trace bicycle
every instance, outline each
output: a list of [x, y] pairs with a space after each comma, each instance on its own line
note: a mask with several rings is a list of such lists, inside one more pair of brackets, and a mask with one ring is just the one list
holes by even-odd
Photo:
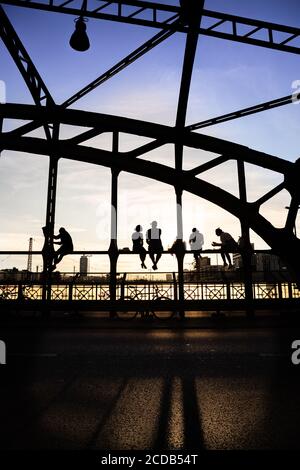
[[[174, 310], [158, 310], [151, 307], [144, 309], [137, 309], [121, 310], [117, 312], [118, 318], [127, 320], [136, 318], [139, 313], [143, 320], [156, 318], [162, 320], [170, 319], [174, 316], [175, 312]], [[136, 301], [141, 300], [141, 293], [136, 286], [127, 286], [131, 288], [131, 295], [125, 296], [121, 296], [121, 301]], [[161, 295], [162, 288], [154, 284], [155, 296], [149, 302], [156, 301], [158, 302], [163, 301], [171, 301], [172, 299], [164, 295]]]

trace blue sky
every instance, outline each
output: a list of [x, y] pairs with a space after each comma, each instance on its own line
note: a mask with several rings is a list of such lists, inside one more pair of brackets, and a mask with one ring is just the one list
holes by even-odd
[[[74, 28], [73, 16], [4, 6], [5, 10], [58, 105], [156, 33], [154, 29], [105, 21], [90, 20], [87, 27], [92, 49], [85, 53], [74, 52], [67, 44]], [[200, 35], [190, 95], [187, 124], [292, 93], [292, 82], [300, 79], [298, 55], [280, 52]], [[180, 32], [170, 38], [89, 95], [77, 102], [75, 108], [131, 117], [171, 125], [175, 122], [185, 38]], [[27, 249], [29, 236], [34, 237], [34, 249], [40, 249], [43, 241], [41, 231], [45, 218], [48, 161], [46, 157], [3, 151], [0, 161], [0, 212], [1, 222], [0, 245], [3, 250]], [[108, 169], [60, 159], [59, 172], [56, 230], [63, 224], [72, 234], [76, 249], [107, 249], [109, 240], [110, 173]], [[122, 173], [120, 177], [119, 206], [119, 247], [131, 246], [131, 234], [135, 225], [140, 222], [146, 230], [153, 219], [157, 219], [163, 231], [163, 242], [166, 249], [176, 237], [176, 215], [174, 189], [152, 180]], [[202, 130], [207, 134], [230, 140], [293, 161], [299, 156], [299, 104], [284, 107]], [[254, 1], [250, 2], [206, 0], [204, 8], [299, 27], [300, 6], [298, 1]], [[210, 248], [217, 224], [237, 238], [240, 230], [238, 220], [215, 206], [189, 194], [184, 194], [184, 236], [187, 240], [191, 229], [195, 225], [205, 234], [205, 248]], [[1, 42], [0, 47], [0, 80], [6, 82], [7, 102], [33, 103], [14, 63]], [[255, 199], [281, 181], [278, 175], [247, 165], [248, 189], [249, 201]], [[203, 178], [237, 195], [235, 162], [228, 162], [223, 167], [207, 172]], [[283, 192], [262, 207], [262, 213], [277, 226], [283, 225], [286, 215], [285, 206], [289, 204], [289, 194]], [[172, 146], [166, 146], [143, 157], [171, 165], [174, 158]], [[207, 153], [186, 149], [184, 167], [189, 168], [213, 157]], [[1, 257], [0, 268], [16, 266], [23, 269], [26, 265], [26, 258]], [[139, 263], [135, 256], [120, 258], [119, 270], [139, 270]], [[121, 139], [121, 150], [133, 148], [145, 140], [123, 135]], [[103, 257], [91, 257], [91, 268], [96, 271], [107, 270], [108, 260]], [[69, 271], [78, 266], [78, 257], [70, 256], [62, 263], [61, 269]], [[104, 135], [87, 143], [100, 148], [109, 148], [110, 140]], [[165, 256], [160, 264], [161, 271], [175, 269], [175, 263], [171, 256]], [[259, 249], [267, 246], [253, 233], [253, 240]], [[62, 133], [65, 138], [75, 132], [70, 128], [63, 128]], [[33, 265], [40, 265], [42, 260], [35, 258]], [[161, 2], [177, 5], [177, 1]]]

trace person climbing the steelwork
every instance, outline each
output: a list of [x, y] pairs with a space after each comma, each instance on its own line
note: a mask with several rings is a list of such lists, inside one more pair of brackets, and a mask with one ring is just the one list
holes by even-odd
[[198, 266], [200, 258], [201, 258], [201, 253], [204, 242], [204, 238], [203, 234], [199, 232], [198, 228], [193, 228], [191, 234], [189, 238], [189, 242], [191, 251], [193, 253], [196, 265], [196, 267]]
[[146, 258], [147, 252], [143, 245], [144, 241], [143, 239], [142, 226], [138, 224], [135, 228], [135, 230], [132, 235], [132, 239], [133, 245], [132, 251], [139, 254], [141, 262], [141, 266], [143, 269], [147, 269], [147, 267], [144, 262]]
[[220, 239], [221, 243], [216, 242], [212, 242], [212, 246], [220, 246], [221, 248], [221, 256], [225, 267], [229, 266], [227, 267], [231, 268], [233, 267], [230, 255], [229, 253], [231, 252], [235, 252], [239, 251], [238, 249], [238, 245], [237, 243], [229, 233], [224, 232], [219, 228], [218, 227], [215, 231], [216, 235], [220, 237]]
[[63, 257], [73, 252], [73, 244], [71, 236], [65, 229], [66, 228], [61, 227], [59, 230], [59, 234], [57, 236], [53, 236], [54, 239], [60, 239], [60, 241], [53, 243], [56, 244], [61, 245], [59, 249], [55, 252], [53, 264], [53, 270], [55, 269], [57, 264], [63, 259]]
[[162, 255], [163, 251], [163, 248], [161, 240], [161, 234], [162, 232], [160, 228], [157, 228], [157, 223], [158, 222], [154, 221], [151, 224], [151, 228], [147, 230], [146, 237], [147, 244], [149, 245], [149, 255], [153, 263], [152, 269], [157, 270], [157, 264]]

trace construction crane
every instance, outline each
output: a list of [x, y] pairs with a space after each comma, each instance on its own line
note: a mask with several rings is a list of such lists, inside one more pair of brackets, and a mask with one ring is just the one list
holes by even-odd
[[29, 239], [28, 260], [27, 261], [27, 272], [32, 272], [32, 257], [33, 243], [33, 239], [31, 236]]

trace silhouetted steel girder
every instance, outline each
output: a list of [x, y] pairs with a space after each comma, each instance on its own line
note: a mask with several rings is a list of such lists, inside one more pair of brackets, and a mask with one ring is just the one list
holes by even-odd
[[[299, 165], [268, 154], [250, 149], [244, 146], [213, 137], [185, 131], [181, 133], [176, 128], [132, 119], [76, 110], [63, 110], [58, 107], [48, 109], [40, 108], [31, 105], [3, 104], [0, 107], [0, 118], [35, 120], [44, 123], [51, 122], [83, 127], [95, 127], [100, 126], [108, 132], [119, 132], [148, 137], [155, 139], [158, 146], [160, 142], [174, 144], [179, 142], [183, 145], [216, 153], [220, 153], [225, 157], [254, 164], [283, 174], [285, 178], [299, 171]], [[178, 172], [174, 169], [163, 165], [134, 158], [126, 158], [126, 153], [115, 153], [73, 144], [69, 141], [46, 142], [46, 140], [27, 137], [19, 137], [13, 136], [9, 133], [1, 133], [1, 147], [8, 150], [28, 152], [47, 155], [52, 154], [67, 158], [115, 168], [121, 171], [126, 171], [155, 179], [174, 186], [178, 185]], [[246, 214], [250, 225], [270, 246], [275, 247], [271, 237], [282, 239], [292, 234], [273, 228], [271, 224], [259, 215], [257, 206], [253, 204], [242, 204], [238, 199], [215, 186], [209, 184], [195, 177], [193, 168], [191, 171], [181, 171], [180, 176], [180, 182], [183, 190], [189, 191], [213, 202], [239, 218]], [[290, 242], [294, 244], [292, 236]]]
[[[21, 104], [1, 104], [0, 109], [0, 119], [8, 118], [39, 121], [43, 125], [49, 122], [92, 128], [101, 128], [101, 132], [119, 132], [146, 137], [154, 140], [133, 150], [118, 154], [134, 162], [137, 157], [164, 144], [178, 144], [211, 152], [222, 155], [209, 162], [195, 167], [182, 173], [194, 176], [201, 173], [230, 159], [234, 159], [252, 164], [280, 173], [284, 176], [284, 182], [276, 188], [270, 191], [256, 202], [251, 205], [258, 210], [260, 205], [282, 189], [286, 188], [297, 199], [298, 189], [294, 191], [293, 184], [289, 181], [295, 182], [295, 186], [299, 178], [299, 162], [295, 163], [258, 151], [249, 148], [245, 146], [214, 137], [188, 131], [184, 129], [180, 132], [174, 127], [133, 119], [77, 110], [63, 110], [58, 106], [49, 109]], [[17, 136], [12, 131], [1, 134], [1, 148], [6, 143], [14, 140]], [[65, 144], [74, 145], [74, 140], [72, 138], [64, 141]], [[98, 164], [97, 160], [92, 163]]]
[[[197, 29], [200, 24], [201, 17], [203, 9], [204, 0], [199, 0], [196, 5], [194, 1], [193, 12], [193, 27], [189, 28], [186, 39], [185, 49], [180, 86], [176, 119], [176, 127], [179, 132], [183, 130], [185, 125], [192, 75], [198, 40], [198, 34]], [[178, 177], [178, 183], [175, 187], [177, 209], [176, 213], [177, 217], [177, 232], [176, 239], [183, 241], [183, 225], [182, 202], [182, 189], [180, 184], [180, 180]], [[178, 251], [177, 255], [178, 267], [179, 293], [179, 297], [182, 301], [184, 297], [183, 285], [184, 283], [183, 264], [183, 251], [180, 256]], [[183, 144], [176, 142], [175, 145], [175, 170], [180, 173], [182, 171], [183, 161]]]
[[[0, 29], [0, 34], [10, 53], [21, 73], [36, 104], [41, 105], [45, 104], [52, 105], [54, 101], [42, 80], [37, 70], [15, 31], [3, 9], [0, 7], [2, 26]], [[90, 83], [74, 94], [62, 103], [60, 107], [67, 108], [96, 88], [101, 85], [155, 47], [176, 32], [164, 29], [144, 43]], [[23, 132], [28, 133], [40, 127], [40, 123], [32, 122], [22, 126], [14, 131], [16, 135], [22, 135]], [[76, 137], [78, 143], [93, 137], [92, 133], [88, 131], [87, 133]], [[51, 128], [45, 129], [48, 138], [51, 138]]]
[[67, 108], [102, 84], [115, 75], [130, 65], [145, 54], [175, 33], [175, 31], [171, 30], [163, 30], [151, 38], [121, 60], [86, 86], [84, 87], [62, 103], [61, 106]]
[[17, 66], [33, 98], [34, 102], [38, 105], [45, 105], [50, 106], [55, 103], [52, 97], [44, 82], [27, 52], [4, 11], [0, 5], [0, 36]]
[[[12, 25], [2, 7], [0, 5], [0, 36], [19, 70], [30, 92], [34, 102], [38, 106], [51, 106], [55, 104], [53, 99], [48, 89], [39, 73], [26, 50]], [[45, 134], [48, 139], [52, 139], [53, 129], [50, 123], [44, 125]]]
[[[56, 155], [66, 158], [109, 167], [114, 171], [125, 171], [152, 178], [193, 193], [218, 205], [242, 220], [246, 217], [249, 224], [290, 266], [299, 276], [299, 255], [294, 255], [299, 253], [299, 241], [291, 232], [297, 213], [295, 208], [298, 203], [297, 197], [293, 197], [285, 231], [276, 229], [258, 213], [260, 204], [267, 200], [283, 188], [292, 189], [284, 183], [272, 190], [253, 204], [248, 204], [218, 188], [195, 177], [195, 175], [205, 171], [205, 163], [187, 172], [178, 167], [175, 169], [142, 160], [137, 161], [135, 158], [166, 143], [174, 143], [178, 147], [185, 145], [223, 154], [210, 163], [211, 167], [215, 166], [228, 159], [234, 158], [241, 162], [247, 161], [283, 173], [286, 180], [291, 180], [289, 174], [300, 166], [290, 168], [286, 161], [227, 142], [201, 135], [201, 143], [193, 141], [193, 135], [187, 140], [187, 132], [183, 129], [194, 57], [196, 48], [188, 45], [191, 36], [196, 46], [198, 32], [202, 33], [201, 28], [196, 31], [174, 20], [179, 14], [174, 15], [163, 22], [162, 31], [89, 85], [74, 95], [61, 106], [57, 107], [20, 40], [11, 26], [2, 8], [2, 18], [7, 20], [7, 25], [2, 21], [1, 35], [8, 49], [16, 63], [37, 105], [37, 118], [29, 117], [36, 122], [31, 123], [32, 130], [42, 125], [47, 130], [46, 134], [47, 140], [24, 137], [15, 138], [22, 135], [22, 128], [10, 133], [2, 134], [0, 148], [49, 155], [57, 161]], [[91, 119], [79, 124], [77, 115], [74, 122], [65, 122], [56, 115], [62, 107], [68, 106], [125, 67], [176, 31], [188, 32], [187, 55], [192, 66], [183, 67], [183, 76], [177, 116], [176, 128], [170, 128], [140, 121], [116, 118], [111, 116], [99, 115], [101, 123], [93, 124], [93, 113], [87, 113]], [[109, 152], [76, 145], [84, 140], [105, 131], [114, 133], [125, 132], [154, 138], [154, 141], [127, 153]], [[299, 36], [300, 30], [292, 33], [290, 28], [265, 23], [246, 34], [247, 40], [243, 42], [257, 43], [257, 39], [250, 37], [259, 30], [267, 28], [272, 49], [287, 50], [286, 44], [294, 38]], [[65, 141], [58, 141], [58, 128], [61, 123], [91, 127], [87, 132]], [[237, 23], [226, 14], [227, 19], [219, 21], [205, 33], [221, 37], [225, 34], [214, 29], [227, 21], [232, 21], [233, 34], [237, 37]], [[275, 27], [275, 31], [291, 35], [280, 44], [274, 44], [271, 27]], [[41, 109], [42, 104], [47, 105], [47, 117]], [[141, 7], [141, 2], [124, 2], [125, 3]], [[48, 202], [55, 201], [55, 190]], [[290, 52], [296, 52], [294, 47], [287, 46]], [[253, 23], [245, 23], [242, 18], [241, 24], [254, 26]], [[122, 6], [119, 1], [119, 17]], [[0, 119], [9, 115], [2, 115]]]
[[[4, 118], [39, 121], [42, 125], [48, 122], [52, 122], [96, 129], [100, 127], [102, 132], [111, 132], [116, 131], [155, 139], [158, 145], [178, 143], [189, 147], [196, 148], [222, 155], [232, 159], [240, 159], [246, 162], [266, 168], [279, 173], [286, 174], [293, 169], [293, 163], [272, 155], [251, 149], [245, 146], [214, 137], [188, 131], [184, 129], [180, 132], [174, 127], [128, 118], [78, 110], [68, 109], [63, 110], [58, 106], [52, 107], [48, 109], [37, 107], [32, 105], [14, 104], [6, 103], [8, 104], [0, 104], [0, 117]], [[13, 130], [2, 134], [2, 138], [8, 139], [17, 138]], [[195, 171], [192, 169], [191, 174]]]
[[245, 108], [222, 115], [209, 119], [190, 125], [186, 126], [186, 129], [193, 131], [232, 120], [240, 118], [279, 107], [292, 103], [296, 100], [300, 100], [300, 94], [297, 95], [297, 97], [293, 94], [273, 100], [257, 104], [253, 106]]
[[[200, 34], [278, 50], [300, 54], [300, 47], [290, 44], [300, 36], [300, 29], [268, 22], [208, 10], [204, 10], [202, 24], [198, 30]], [[169, 26], [168, 22], [180, 15], [180, 7], [152, 2], [121, 0], [108, 1], [99, 0], [99, 7], [95, 8], [94, 1], [92, 7], [88, 5], [84, 15], [91, 18], [115, 21], [119, 22], [184, 32], [188, 32], [188, 26], [183, 23]], [[33, 1], [15, 0], [1, 0], [0, 3], [22, 7], [69, 14], [78, 16], [82, 13], [77, 0], [61, 1], [54, 4], [53, 0], [37, 0]], [[263, 33], [265, 39], [258, 35]]]
[[[2, 136], [1, 143], [4, 149], [42, 155], [55, 154], [60, 155], [64, 158], [116, 169], [156, 180], [174, 187], [178, 184], [178, 171], [165, 165], [139, 159], [126, 158], [122, 155], [116, 155], [111, 152], [80, 145], [76, 145], [61, 141], [50, 143], [45, 140], [31, 137], [15, 137], [11, 139], [7, 136]], [[246, 218], [249, 225], [288, 265], [300, 280], [299, 268], [300, 264], [300, 241], [290, 232], [276, 228], [262, 216], [258, 212], [253, 205], [241, 202], [238, 198], [210, 183], [190, 175], [188, 171], [182, 171], [180, 175], [180, 183], [182, 190], [192, 193], [213, 203], [227, 211], [239, 219]]]
[[[37, 70], [2, 8], [0, 6], [0, 12], [1, 24], [0, 33], [10, 53], [21, 73], [31, 93], [36, 104], [46, 104], [50, 105], [55, 102], [39, 74]], [[73, 95], [60, 105], [63, 107], [68, 107], [119, 72], [174, 33], [174, 31], [162, 31], [147, 41], [96, 79]], [[291, 103], [295, 98], [294, 94], [281, 98], [256, 105], [213, 118], [191, 125], [186, 127], [190, 130], [195, 130], [224, 122]], [[32, 122], [15, 130], [16, 135], [22, 135], [23, 131], [29, 132], [38, 128], [40, 124]], [[91, 132], [88, 132], [80, 137], [74, 138], [79, 143], [90, 138]], [[45, 131], [51, 139], [52, 130], [50, 125]], [[182, 103], [182, 93], [180, 93], [179, 104], [179, 109], [183, 108]], [[177, 113], [177, 121], [180, 114]]]
[[[28, 88], [37, 107], [51, 107], [56, 105], [49, 91], [35, 66], [17, 34], [9, 19], [0, 5], [0, 35], [9, 52], [20, 72]], [[47, 199], [46, 218], [47, 235], [45, 237], [50, 247], [54, 229], [56, 199], [57, 177], [57, 166], [58, 158], [54, 153], [49, 153], [49, 169]], [[59, 123], [48, 122], [42, 123], [48, 143], [49, 142], [57, 141], [59, 137]], [[46, 262], [46, 266], [44, 266], [44, 270], [51, 272], [51, 264]]]

